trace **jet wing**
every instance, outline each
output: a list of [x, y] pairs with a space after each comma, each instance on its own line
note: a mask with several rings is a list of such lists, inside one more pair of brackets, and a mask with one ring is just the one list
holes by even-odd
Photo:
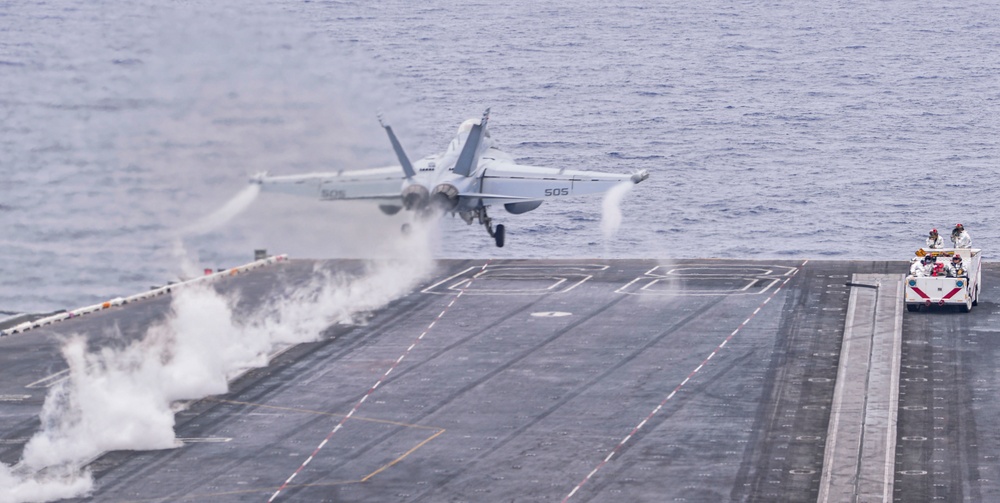
[[334, 172], [281, 176], [269, 176], [265, 173], [251, 178], [250, 182], [260, 184], [263, 192], [276, 192], [313, 197], [323, 200], [374, 200], [382, 202], [400, 202], [402, 186], [405, 176], [400, 166], [358, 170], [346, 170]]
[[[540, 167], [507, 163], [491, 163], [483, 170], [481, 192], [490, 197], [484, 198], [484, 204], [516, 202], [528, 200], [539, 200], [605, 192], [618, 184], [626, 182], [639, 183], [648, 177], [648, 172], [644, 171], [633, 174], [621, 174]], [[463, 197], [474, 197], [474, 194], [462, 194]]]

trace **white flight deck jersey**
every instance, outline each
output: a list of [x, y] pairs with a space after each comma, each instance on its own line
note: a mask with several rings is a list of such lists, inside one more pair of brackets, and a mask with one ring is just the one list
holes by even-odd
[[952, 277], [962, 276], [967, 275], [967, 271], [965, 269], [964, 261], [957, 264], [951, 262], [946, 264], [945, 269], [947, 276]]
[[952, 239], [954, 243], [954, 248], [971, 248], [971, 236], [964, 230], [956, 237], [953, 235]]

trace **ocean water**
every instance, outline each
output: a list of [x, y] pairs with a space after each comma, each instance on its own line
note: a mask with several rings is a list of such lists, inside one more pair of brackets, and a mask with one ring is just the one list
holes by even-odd
[[1000, 11], [993, 2], [832, 2], [756, 1], [599, 2], [287, 1], [92, 2], [11, 0], [0, 3], [0, 311], [42, 311], [81, 306], [146, 289], [185, 274], [184, 263], [221, 268], [250, 261], [256, 247], [301, 258], [377, 256], [403, 220], [357, 205], [338, 205], [263, 194], [228, 224], [200, 235], [180, 236], [178, 232], [238, 195], [253, 172], [284, 174], [390, 165], [395, 158], [375, 115], [381, 109], [413, 158], [443, 150], [458, 124], [490, 107], [492, 136], [521, 161], [535, 165], [625, 172], [648, 169], [652, 177], [627, 194], [621, 204], [622, 224], [611, 238], [601, 231], [602, 201], [594, 197], [551, 202], [526, 215], [491, 214], [507, 226], [507, 246], [497, 250], [482, 228], [446, 217], [438, 230], [437, 256], [497, 258], [589, 257], [907, 260], [932, 226], [945, 233], [962, 221], [990, 261], [1000, 228], [996, 218], [1000, 127]]

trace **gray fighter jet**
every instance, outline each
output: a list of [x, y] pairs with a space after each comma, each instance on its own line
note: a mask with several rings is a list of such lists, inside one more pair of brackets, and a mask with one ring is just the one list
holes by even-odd
[[[392, 215], [405, 209], [420, 217], [448, 214], [458, 214], [467, 224], [477, 221], [484, 226], [499, 248], [504, 245], [505, 227], [499, 223], [495, 228], [486, 210], [488, 206], [502, 204], [509, 213], [521, 214], [538, 208], [544, 200], [604, 192], [622, 182], [639, 183], [649, 177], [645, 170], [632, 174], [619, 174], [539, 167], [517, 164], [511, 155], [496, 148], [487, 128], [489, 113], [488, 108], [480, 120], [472, 119], [463, 122], [445, 152], [411, 162], [390, 126], [378, 117], [388, 135], [400, 165], [391, 167], [283, 176], [270, 176], [266, 173], [255, 175], [249, 182], [259, 184], [263, 190], [317, 197], [322, 200], [373, 200], [385, 214]], [[409, 230], [409, 224], [403, 224], [403, 232]]]

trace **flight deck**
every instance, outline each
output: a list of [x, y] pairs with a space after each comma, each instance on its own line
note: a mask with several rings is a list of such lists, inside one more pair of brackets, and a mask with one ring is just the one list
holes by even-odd
[[[843, 494], [865, 501], [1000, 501], [1000, 432], [997, 428], [1000, 338], [1000, 264], [983, 263], [982, 301], [968, 314], [949, 307], [904, 313], [901, 298], [906, 262], [783, 260], [575, 260], [441, 260], [432, 275], [405, 295], [351, 323], [328, 326], [320, 340], [281, 348], [267, 366], [246, 371], [230, 383], [230, 392], [190, 402], [175, 415], [179, 447], [164, 450], [107, 452], [89, 463], [95, 482], [91, 499], [101, 501], [336, 501], [340, 502], [539, 501], [842, 501]], [[48, 389], [67, 377], [59, 344], [69, 333], [89, 334], [91, 346], [116, 343], [106, 328], [115, 325], [123, 337], [137, 337], [169, 312], [171, 294], [164, 294], [0, 338], [0, 461], [14, 465], [39, 424], [39, 414]], [[251, 312], [280, 286], [308, 280], [319, 268], [360, 276], [360, 261], [288, 260], [214, 282], [220, 292], [240, 292], [240, 312]]]

